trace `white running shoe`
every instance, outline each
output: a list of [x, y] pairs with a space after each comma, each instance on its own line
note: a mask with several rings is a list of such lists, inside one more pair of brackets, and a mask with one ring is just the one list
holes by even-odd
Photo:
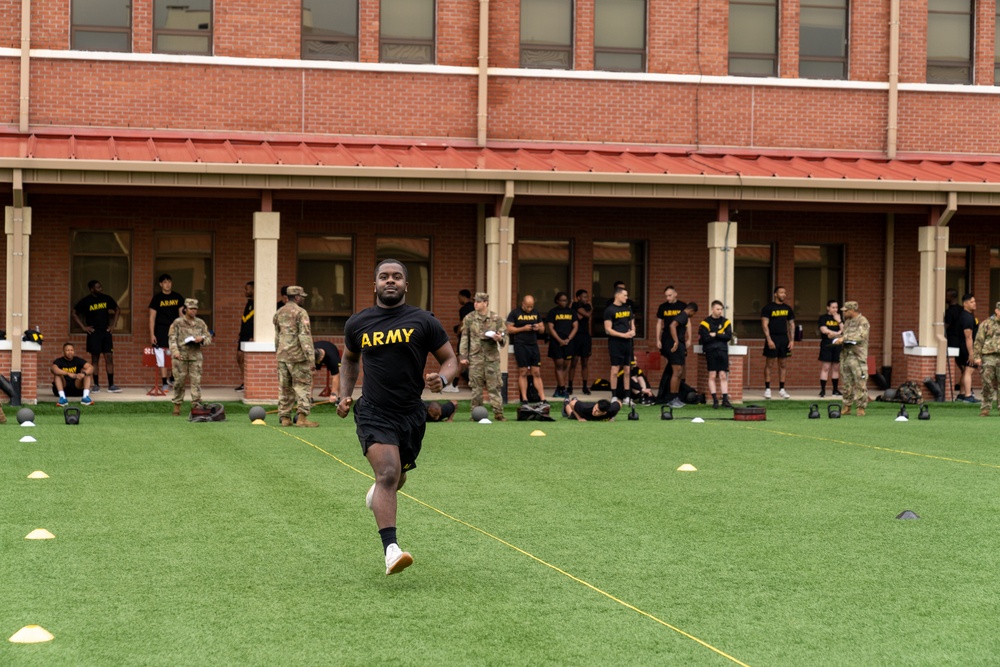
[[764, 398], [767, 399], [771, 399], [772, 396], [770, 388], [766, 388], [764, 392]]
[[443, 393], [459, 393], [460, 390], [459, 390], [457, 386], [451, 385], [450, 384], [445, 386], [442, 390]]
[[366, 495], [365, 502], [366, 507], [370, 510], [373, 510], [373, 498], [375, 490], [375, 484], [373, 484], [368, 491]]
[[410, 553], [402, 551], [398, 545], [394, 543], [388, 546], [385, 556], [386, 570], [386, 575], [390, 575], [398, 573], [409, 566], [413, 564], [413, 558]]
[[784, 399], [790, 399], [791, 397], [788, 393], [783, 387], [779, 391], [779, 395]]

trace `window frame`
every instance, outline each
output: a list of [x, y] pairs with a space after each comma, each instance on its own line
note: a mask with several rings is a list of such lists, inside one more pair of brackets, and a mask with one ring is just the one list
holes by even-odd
[[[733, 324], [735, 335], [751, 339], [765, 339], [761, 325], [761, 311], [773, 298], [774, 285], [776, 284], [776, 243], [747, 243], [735, 245], [734, 250], [734, 291], [729, 318]], [[754, 282], [740, 277], [741, 269], [745, 270], [750, 269], [762, 270], [766, 272], [767, 278], [764, 292], [750, 295], [750, 308], [744, 315], [738, 310], [742, 300], [740, 293], [741, 287], [746, 288]], [[768, 248], [768, 260], [766, 268], [759, 264], [740, 266], [740, 254], [751, 248]], [[758, 303], [757, 307], [752, 306], [754, 302]]]
[[[432, 14], [431, 35], [429, 39], [397, 38], [388, 41], [382, 31], [382, 27], [385, 23], [382, 18], [386, 0], [379, 0], [379, 62], [386, 63], [432, 65], [437, 62], [437, 17], [438, 5], [437, 0], [408, 0], [412, 2], [422, 1], [431, 3]], [[386, 58], [385, 51], [385, 46], [428, 46], [430, 51], [430, 59], [426, 61], [420, 60], [412, 60], [390, 59]]]
[[95, 33], [122, 34], [126, 36], [127, 49], [123, 51], [118, 51], [106, 49], [100, 51], [132, 53], [132, 29], [133, 21], [131, 0], [122, 0], [128, 15], [128, 21], [126, 26], [108, 26], [84, 24], [77, 24], [75, 18], [77, 2], [82, 2], [86, 0], [72, 0], [70, 8], [70, 50], [91, 50], [89, 49], [81, 49], [77, 44], [77, 33]]
[[[972, 84], [974, 80], [975, 56], [976, 4], [975, 0], [969, 0], [969, 11], [949, 11], [933, 9], [928, 2], [927, 25], [927, 33], [926, 82], [939, 84], [966, 85]], [[932, 27], [932, 18], [936, 16], [954, 16], [957, 15], [968, 16], [969, 27], [968, 40], [968, 58], [960, 63], [951, 60], [933, 59], [929, 53]], [[962, 80], [937, 76], [932, 76], [932, 70], [951, 72], [963, 69], [967, 71], [966, 77]]]
[[593, 306], [593, 315], [591, 319], [591, 329], [592, 337], [606, 339], [603, 316], [609, 301], [613, 297], [613, 293], [605, 294], [601, 291], [604, 281], [600, 279], [599, 272], [602, 266], [619, 266], [618, 262], [600, 262], [596, 248], [601, 244], [629, 244], [631, 257], [628, 276], [616, 275], [610, 278], [608, 285], [609, 291], [617, 280], [623, 280], [629, 292], [629, 298], [633, 303], [637, 339], [643, 339], [646, 335], [646, 302], [648, 297], [649, 242], [645, 239], [636, 239], [625, 241], [610, 239], [594, 239], [593, 244], [595, 250], [593, 254], [593, 277], [590, 288], [591, 302]]
[[[775, 77], [779, 74], [778, 65], [780, 34], [780, 21], [779, 0], [729, 0], [728, 8], [729, 14], [727, 30], [728, 42], [731, 46], [733, 29], [732, 18], [732, 9], [733, 5], [748, 6], [765, 6], [773, 8], [775, 37], [772, 45], [773, 49], [772, 54], [747, 52], [735, 52], [729, 45], [727, 56], [727, 71], [730, 76], [763, 77]], [[739, 60], [771, 62], [771, 73], [761, 73], [742, 71], [734, 71], [733, 60]]]
[[[404, 263], [407, 269], [409, 289], [406, 303], [433, 313], [433, 296], [433, 237], [426, 235], [377, 234], [375, 238], [375, 266], [385, 259], [396, 259]], [[405, 252], [389, 254], [383, 253], [378, 242], [391, 239], [415, 239], [426, 242], [427, 248], [427, 256], [423, 259], [408, 257]], [[412, 300], [415, 285], [412, 279], [414, 275], [414, 267], [426, 267], [426, 277], [421, 286], [422, 291], [420, 303], [416, 303]]]
[[[318, 262], [330, 264], [345, 265], [343, 272], [345, 285], [343, 293], [335, 292], [331, 294], [331, 307], [323, 311], [310, 313], [313, 335], [330, 336], [343, 335], [346, 320], [360, 307], [357, 301], [357, 239], [355, 235], [344, 233], [323, 233], [301, 233], [296, 236], [295, 247], [295, 270], [296, 280], [307, 292], [307, 304], [312, 280], [307, 280], [302, 267], [303, 262]], [[309, 239], [347, 240], [350, 244], [350, 252], [345, 256], [317, 253], [315, 257], [307, 256], [303, 259], [302, 244]], [[333, 295], [341, 295], [347, 301], [342, 307], [334, 308]]]
[[[530, 294], [534, 297], [536, 310], [544, 313], [554, 307], [554, 298], [557, 293], [563, 291], [570, 295], [573, 295], [573, 276], [574, 244], [572, 239], [534, 238], [518, 238], [515, 251], [517, 258], [517, 267], [518, 305], [526, 294]], [[555, 267], [564, 267], [566, 287], [557, 287], [553, 290], [541, 293], [536, 289], [528, 289], [523, 271], [528, 267], [532, 266]], [[533, 244], [540, 247], [549, 246], [565, 246], [566, 252], [565, 264], [547, 261], [527, 259], [521, 256], [522, 247]]]
[[[974, 285], [972, 271], [974, 264], [974, 245], [969, 245], [950, 246], [946, 252], [945, 269], [945, 275], [946, 289], [957, 289], [960, 299], [966, 293], [970, 292], [970, 286]], [[964, 255], [964, 266], [954, 268], [950, 266], [956, 258]]]
[[[113, 334], [131, 335], [132, 331], [132, 315], [134, 311], [132, 281], [134, 232], [130, 229], [70, 229], [70, 264], [68, 293], [71, 301], [68, 315], [70, 320], [69, 327], [70, 334], [85, 334], [84, 330], [77, 324], [73, 315], [73, 309], [78, 301], [90, 294], [85, 285], [92, 279], [99, 280], [105, 289], [104, 293], [115, 298], [120, 310]], [[125, 273], [127, 284], [119, 290], [112, 279], [93, 275], [79, 276], [74, 275], [85, 269], [76, 266], [77, 257], [118, 257], [123, 256], [125, 260]], [[127, 250], [121, 255], [113, 253], [79, 252], [75, 250], [82, 245], [76, 240], [79, 234], [100, 234], [127, 235]], [[120, 299], [112, 291], [126, 296]], [[119, 248], [123, 245], [119, 242]]]
[[[818, 318], [826, 313], [826, 305], [831, 299], [835, 299], [842, 304], [846, 286], [846, 245], [842, 243], [798, 243], [793, 248], [793, 306], [798, 324], [802, 327], [803, 339], [820, 340], [820, 335], [817, 327], [803, 324], [805, 322], [818, 322]], [[822, 272], [836, 269], [839, 273], [836, 286], [829, 286], [829, 279], [826, 294], [818, 293], [819, 301], [816, 305], [821, 309], [816, 312], [805, 312], [810, 306], [804, 304], [802, 295], [809, 292], [800, 281], [799, 271], [812, 270], [817, 268]], [[815, 267], [810, 263], [800, 263], [797, 251], [801, 248], [815, 248], [820, 248], [820, 265]], [[826, 257], [830, 257], [830, 250], [836, 248], [838, 252], [839, 258], [839, 266], [835, 267], [828, 262], [823, 264], [824, 253], [822, 249], [827, 249]]]
[[[214, 52], [214, 35], [215, 5], [214, 0], [209, 0], [209, 27], [207, 31], [201, 30], [157, 28], [156, 23], [156, 15], [159, 4], [171, 0], [153, 0], [152, 35], [152, 52], [158, 54], [183, 55], [194, 55], [211, 56]], [[188, 37], [207, 38], [207, 49], [203, 51], [181, 50], [166, 50], [158, 48], [158, 37]]]
[[[598, 9], [597, 4], [611, 0], [594, 0], [594, 28], [593, 67], [597, 71], [645, 72], [647, 67], [648, 33], [648, 18], [649, 4], [648, 0], [641, 0], [643, 4], [642, 21], [642, 46], [637, 48], [633, 47], [598, 47], [598, 22], [597, 17]], [[638, 55], [640, 59], [639, 69], [599, 67], [598, 62], [598, 54], [615, 54]]]
[[[850, 23], [851, 5], [850, 0], [844, 0], [843, 6], [829, 4], [829, 0], [800, 0], [800, 20], [799, 33], [800, 37], [799, 52], [799, 78], [806, 78], [826, 80], [849, 80], [850, 36], [851, 21]], [[843, 21], [842, 25], [844, 37], [843, 48], [843, 56], [818, 56], [810, 55], [804, 57], [802, 53], [802, 9], [812, 9], [835, 10], [841, 11], [843, 15]], [[843, 68], [841, 76], [833, 77], [802, 76], [803, 63], [840, 63]]]
[[[306, 60], [352, 62], [358, 62], [360, 58], [359, 53], [360, 11], [359, 0], [351, 0], [355, 7], [354, 35], [346, 35], [332, 39], [307, 35], [305, 16], [307, 2], [314, 3], [320, 0], [301, 0], [300, 7], [300, 58]], [[320, 44], [331, 43], [352, 44], [353, 58], [325, 57], [321, 55], [311, 55], [307, 46], [314, 43]]]
[[[519, 8], [519, 67], [525, 69], [544, 69], [572, 71], [575, 67], [575, 52], [576, 30], [575, 20], [576, 16], [576, 0], [567, 0], [569, 7], [568, 17], [569, 25], [569, 38], [567, 44], [547, 43], [532, 43], [526, 48], [524, 38], [524, 14], [523, 7], [525, 3], [532, 0], [521, 0]], [[532, 51], [549, 51], [568, 54], [568, 61], [565, 66], [557, 65], [534, 65], [526, 62], [526, 53]]]
[[[215, 313], [215, 273], [217, 269], [216, 253], [217, 255], [216, 233], [212, 231], [164, 230], [154, 232], [152, 248], [152, 267], [153, 295], [160, 293], [160, 288], [155, 279], [164, 272], [171, 275], [174, 289], [186, 298], [195, 298], [199, 300], [198, 317], [205, 321], [211, 331], [215, 329], [214, 317]], [[190, 245], [185, 246], [186, 250], [167, 252], [160, 252], [159, 239], [170, 237], [184, 238], [189, 241], [195, 236], [206, 236], [211, 247], [207, 253], [189, 251]], [[185, 284], [183, 274], [178, 272], [178, 266], [183, 266], [183, 260], [200, 259], [204, 262], [207, 258], [208, 265], [205, 275], [206, 289], [199, 291], [195, 289], [195, 283]]]

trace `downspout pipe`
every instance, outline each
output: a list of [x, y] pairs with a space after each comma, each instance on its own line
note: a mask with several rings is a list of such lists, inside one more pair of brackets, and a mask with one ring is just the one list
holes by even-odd
[[935, 334], [938, 344], [938, 350], [936, 368], [937, 382], [944, 396], [945, 385], [944, 380], [947, 370], [948, 356], [943, 317], [946, 305], [945, 299], [946, 283], [947, 235], [941, 232], [948, 224], [957, 210], [957, 192], [948, 192], [947, 197], [947, 204], [933, 224], [939, 231], [935, 233], [935, 319], [934, 324]]
[[19, 90], [19, 131], [26, 134], [29, 128], [30, 94], [30, 52], [31, 32], [30, 28], [31, 6], [31, 0], [21, 0], [21, 38], [20, 61]]
[[487, 139], [487, 125], [488, 61], [489, 7], [489, 0], [480, 0], [478, 63], [478, 89], [477, 112], [477, 146], [485, 147]]
[[895, 159], [897, 150], [898, 111], [899, 60], [900, 44], [900, 0], [891, 0], [890, 7], [890, 23], [888, 89], [887, 112], [887, 134], [886, 153], [888, 159]]

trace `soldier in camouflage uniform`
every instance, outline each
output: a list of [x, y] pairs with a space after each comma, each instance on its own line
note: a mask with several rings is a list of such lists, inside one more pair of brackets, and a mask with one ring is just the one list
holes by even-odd
[[276, 354], [279, 374], [279, 398], [278, 409], [281, 426], [292, 426], [291, 412], [293, 405], [297, 404], [297, 418], [295, 425], [299, 427], [317, 427], [319, 424], [308, 419], [311, 409], [311, 396], [315, 355], [308, 313], [302, 308], [305, 298], [305, 290], [300, 286], [288, 286], [287, 291], [288, 302], [275, 313], [273, 320], [277, 350]]
[[842, 346], [840, 374], [843, 387], [843, 404], [842, 415], [849, 415], [853, 406], [857, 407], [857, 416], [864, 416], [868, 401], [867, 378], [867, 363], [870, 325], [867, 319], [859, 311], [859, 304], [855, 301], [846, 301], [843, 306], [844, 327], [842, 331], [834, 334], [833, 344]]
[[[980, 325], [974, 342], [973, 355], [974, 365], [980, 368], [982, 376], [982, 392], [980, 416], [989, 417], [993, 400], [998, 397], [998, 390], [1000, 390], [1000, 302], [996, 302], [994, 316]], [[997, 405], [1000, 407], [1000, 398]]]
[[196, 315], [199, 305], [197, 300], [189, 298], [184, 301], [184, 308], [181, 315], [169, 327], [168, 339], [172, 362], [174, 382], [173, 393], [173, 415], [179, 415], [184, 396], [186, 384], [190, 384], [192, 405], [201, 404], [201, 387], [203, 356], [201, 348], [211, 344], [212, 338], [206, 323]]
[[470, 404], [473, 408], [483, 404], [483, 389], [486, 389], [489, 395], [495, 421], [506, 421], [503, 413], [502, 384], [500, 369], [500, 349], [505, 343], [506, 324], [503, 319], [488, 309], [488, 294], [479, 291], [474, 298], [474, 310], [463, 318], [459, 359], [463, 369], [468, 368], [469, 376], [469, 384], [472, 394]]

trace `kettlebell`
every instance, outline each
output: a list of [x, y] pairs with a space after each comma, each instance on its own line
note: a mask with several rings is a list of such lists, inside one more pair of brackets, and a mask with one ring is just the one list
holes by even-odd
[[661, 408], [661, 420], [673, 420], [672, 410], [673, 408], [668, 405], [662, 405]]
[[80, 408], [64, 408], [64, 418], [65, 424], [70, 425], [78, 425], [80, 420]]
[[905, 405], [901, 405], [899, 412], [897, 416], [902, 417], [908, 419], [909, 415], [905, 407]]
[[818, 404], [811, 404], [810, 409], [808, 416], [809, 419], [820, 419], [820, 414], [818, 408]]
[[630, 413], [629, 414], [627, 419], [630, 421], [637, 421], [639, 420], [639, 416], [636, 411], [634, 406], [633, 406]]
[[837, 419], [841, 418], [841, 409], [839, 404], [828, 404], [828, 418], [833, 419]]
[[929, 420], [930, 418], [929, 408], [926, 403], [922, 404], [918, 416], [918, 420]]

